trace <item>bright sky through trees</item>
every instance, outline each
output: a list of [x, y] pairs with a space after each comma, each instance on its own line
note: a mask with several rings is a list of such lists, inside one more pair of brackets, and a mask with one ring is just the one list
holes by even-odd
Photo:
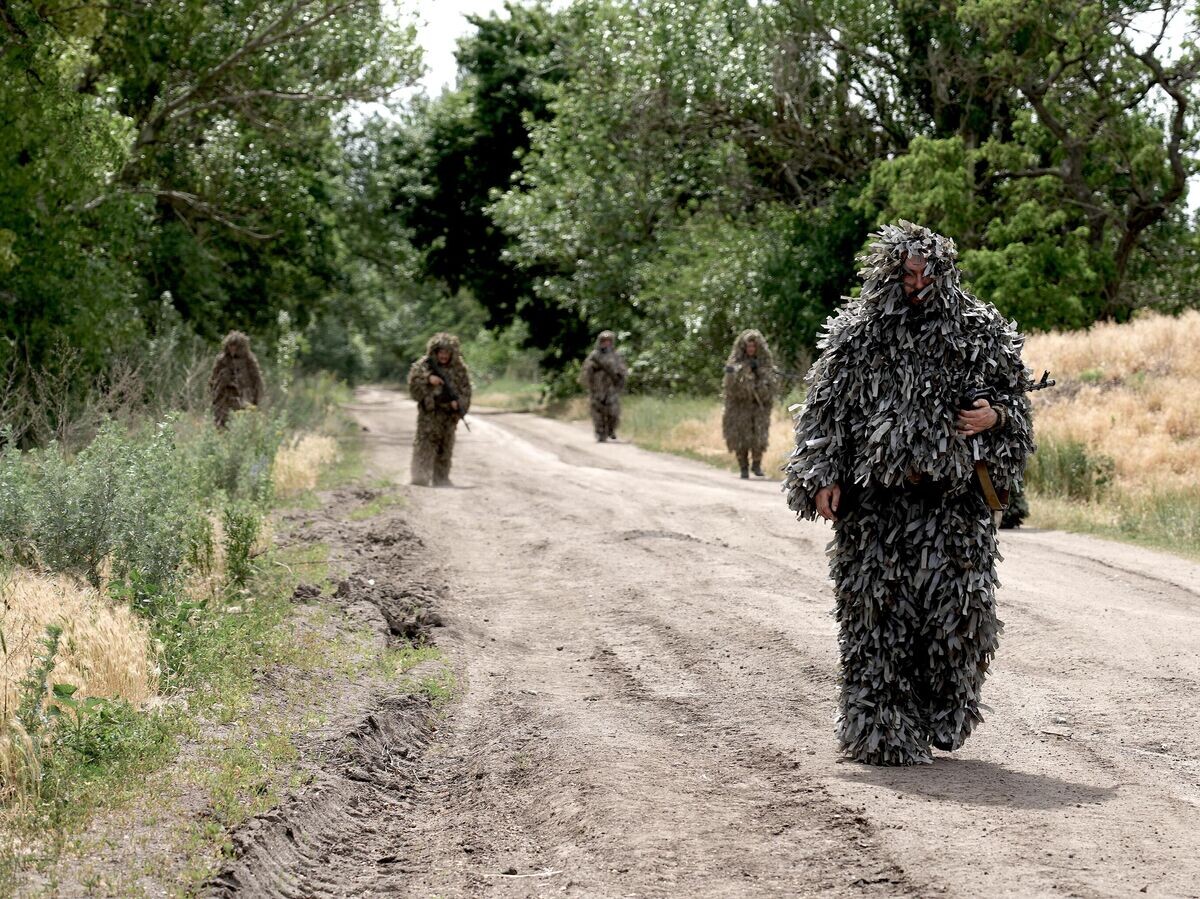
[[[485, 15], [503, 10], [504, 0], [416, 0], [415, 9], [419, 31], [419, 41], [424, 51], [425, 73], [419, 83], [430, 96], [435, 96], [447, 87], [454, 87], [456, 75], [455, 49], [457, 40], [472, 30], [466, 16], [471, 15]], [[414, 8], [413, 2], [395, 3], [401, 14]], [[556, 9], [569, 5], [563, 0], [556, 0], [550, 5]]]

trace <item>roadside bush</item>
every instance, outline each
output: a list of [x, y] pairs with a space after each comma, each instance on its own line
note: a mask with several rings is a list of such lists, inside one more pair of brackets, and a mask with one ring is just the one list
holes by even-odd
[[0, 435], [0, 493], [0, 558], [16, 561], [27, 561], [31, 554], [31, 538], [29, 496], [31, 490], [30, 469], [12, 439], [12, 430], [7, 428]]
[[10, 444], [0, 462], [0, 541], [8, 559], [82, 577], [95, 587], [100, 587], [106, 575], [130, 588], [135, 597], [171, 589], [180, 575], [187, 547], [178, 539], [195, 514], [192, 487], [177, 446], [174, 428], [169, 423], [131, 434], [112, 422], [103, 426], [93, 442], [70, 460], [56, 443], [22, 458]]
[[[159, 689], [201, 688], [223, 677], [231, 658], [251, 659], [264, 619], [238, 612], [232, 592], [244, 590], [258, 571], [255, 561], [266, 538], [265, 517], [274, 496], [275, 461], [292, 421], [316, 429], [346, 392], [332, 379], [307, 377], [295, 383], [270, 409], [237, 413], [224, 432], [198, 416], [136, 427], [112, 419], [99, 427], [92, 441], [73, 454], [60, 442], [22, 453], [10, 429], [0, 434], [0, 801], [27, 811], [47, 801], [58, 807], [73, 803], [92, 775], [153, 758], [170, 747], [171, 725], [163, 715], [139, 708]], [[312, 434], [289, 444], [296, 457], [283, 473], [309, 484], [337, 452], [334, 438]]]
[[1083, 501], [1098, 500], [1111, 484], [1114, 466], [1113, 459], [1092, 450], [1079, 440], [1042, 437], [1039, 441], [1038, 450], [1031, 458], [1026, 474], [1026, 484], [1039, 493]]
[[222, 431], [207, 423], [192, 447], [188, 466], [195, 474], [197, 492], [202, 498], [223, 494], [233, 500], [248, 500], [265, 505], [273, 498], [272, 473], [273, 460], [282, 442], [285, 429], [283, 416], [279, 414], [269, 415], [259, 410], [247, 410], [233, 413], [226, 429]]

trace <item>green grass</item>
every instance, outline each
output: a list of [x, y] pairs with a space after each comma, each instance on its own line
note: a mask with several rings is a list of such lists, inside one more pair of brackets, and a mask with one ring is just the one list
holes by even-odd
[[374, 668], [389, 680], [396, 680], [421, 664], [428, 662], [440, 662], [444, 660], [441, 651], [435, 646], [424, 644], [409, 644], [397, 647], [390, 647], [376, 658]]
[[1126, 495], [1110, 489], [1101, 500], [1090, 502], [1073, 501], [1062, 496], [1041, 494], [1032, 491], [1029, 496], [1031, 512], [1028, 522], [1030, 526], [1089, 534], [1169, 552], [1189, 558], [1200, 560], [1200, 488], [1189, 491], [1153, 491], [1136, 495]]
[[364, 521], [378, 516], [391, 509], [404, 507], [407, 503], [407, 499], [393, 488], [390, 482], [386, 482], [386, 488], [375, 498], [352, 510], [349, 514], [348, 518], [353, 521]]
[[709, 419], [720, 406], [720, 399], [704, 397], [661, 397], [636, 395], [623, 400], [620, 432], [637, 444], [651, 450], [672, 452], [682, 449], [673, 437], [678, 431], [680, 425], [689, 422], [701, 423]]

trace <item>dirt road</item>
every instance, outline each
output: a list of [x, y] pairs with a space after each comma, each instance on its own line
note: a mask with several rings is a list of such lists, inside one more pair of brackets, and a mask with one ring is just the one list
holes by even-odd
[[[459, 668], [463, 693], [428, 746], [405, 819], [382, 824], [402, 864], [371, 886], [382, 895], [442, 896], [1134, 895], [1200, 896], [1200, 566], [1151, 552], [1059, 533], [1024, 531], [1003, 538], [1001, 613], [1007, 628], [985, 697], [994, 712], [962, 751], [919, 769], [875, 769], [837, 760], [832, 735], [836, 682], [836, 639], [824, 552], [829, 530], [794, 521], [774, 483], [744, 482], [702, 465], [620, 444], [596, 445], [586, 428], [519, 414], [475, 414], [471, 433], [460, 432], [452, 489], [408, 489], [410, 519], [440, 563], [450, 594], [441, 643]], [[367, 389], [353, 410], [368, 430], [374, 468], [404, 482], [414, 418], [411, 404], [394, 393]]]

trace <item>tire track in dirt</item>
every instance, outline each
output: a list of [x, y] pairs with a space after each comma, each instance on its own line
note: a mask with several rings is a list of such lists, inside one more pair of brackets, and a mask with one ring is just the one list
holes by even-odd
[[[420, 783], [425, 751], [436, 734], [441, 717], [427, 696], [381, 691], [375, 681], [371, 698], [360, 697], [360, 718], [316, 732], [303, 748], [304, 754], [321, 760], [312, 782], [279, 807], [250, 820], [232, 834], [234, 858], [208, 884], [203, 894], [213, 897], [278, 897], [282, 899], [373, 895], [394, 876], [408, 876], [424, 863], [419, 851], [396, 852], [398, 832], [421, 810]], [[321, 588], [306, 584], [297, 589], [297, 600], [351, 610], [385, 636], [387, 643], [430, 642], [442, 622], [437, 608], [445, 604], [445, 588], [430, 577], [424, 559], [428, 552], [401, 512], [395, 510], [361, 522], [345, 518], [347, 508], [376, 498], [378, 491], [358, 489], [331, 493], [323, 510], [289, 515], [290, 540], [328, 543], [332, 562], [344, 574], [331, 596], [321, 596]]]

